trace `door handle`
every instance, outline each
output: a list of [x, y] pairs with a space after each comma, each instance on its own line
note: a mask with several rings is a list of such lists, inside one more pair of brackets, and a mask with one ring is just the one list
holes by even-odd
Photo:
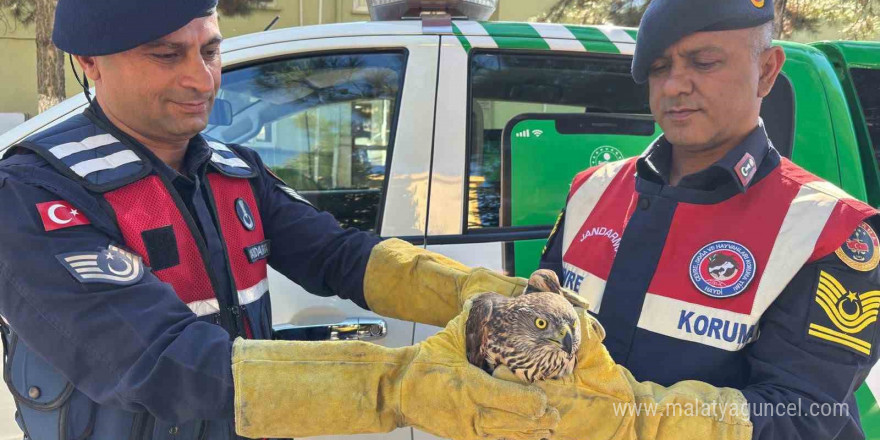
[[381, 339], [387, 335], [387, 324], [384, 319], [372, 318], [348, 318], [341, 322], [333, 324], [301, 325], [284, 324], [273, 326], [274, 340], [303, 340], [314, 341], [337, 340], [356, 340], [367, 341]]

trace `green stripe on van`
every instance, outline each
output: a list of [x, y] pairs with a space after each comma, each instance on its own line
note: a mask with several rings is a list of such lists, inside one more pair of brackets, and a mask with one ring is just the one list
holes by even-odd
[[469, 42], [453, 21], [452, 25], [453, 31], [456, 36], [466, 52], [470, 52], [471, 46]]
[[581, 43], [588, 52], [596, 52], [616, 54], [621, 53], [618, 49], [608, 38], [603, 32], [595, 28], [578, 26], [565, 26]]
[[508, 23], [486, 22], [479, 23], [484, 27], [497, 44], [499, 48], [522, 49], [533, 49], [546, 50], [550, 49], [548, 44], [532, 26], [526, 23]]

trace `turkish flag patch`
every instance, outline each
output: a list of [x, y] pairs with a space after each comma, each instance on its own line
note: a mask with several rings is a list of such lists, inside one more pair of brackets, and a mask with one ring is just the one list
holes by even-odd
[[74, 226], [91, 224], [88, 219], [68, 202], [62, 200], [54, 201], [36, 204], [36, 207], [41, 217], [45, 230], [50, 231]]

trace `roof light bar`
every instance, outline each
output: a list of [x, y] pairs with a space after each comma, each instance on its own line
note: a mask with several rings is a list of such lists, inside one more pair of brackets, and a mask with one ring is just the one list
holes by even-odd
[[367, 0], [368, 7], [372, 21], [387, 21], [411, 19], [420, 19], [424, 13], [431, 14], [447, 14], [452, 17], [478, 21], [488, 20], [497, 7], [498, 0]]

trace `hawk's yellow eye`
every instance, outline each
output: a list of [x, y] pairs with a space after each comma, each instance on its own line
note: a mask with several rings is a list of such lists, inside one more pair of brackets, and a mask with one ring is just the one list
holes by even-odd
[[535, 321], [535, 324], [538, 329], [545, 329], [547, 326], [547, 321], [541, 318], [537, 318]]

